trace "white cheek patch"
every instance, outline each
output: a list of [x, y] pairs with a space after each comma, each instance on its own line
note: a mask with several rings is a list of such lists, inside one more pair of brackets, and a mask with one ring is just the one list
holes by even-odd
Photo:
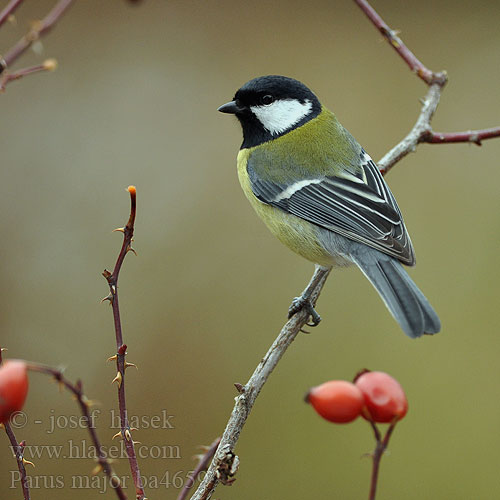
[[277, 100], [267, 106], [262, 105], [258, 106], [251, 106], [250, 109], [266, 129], [273, 135], [277, 135], [289, 129], [309, 114], [312, 109], [312, 104], [310, 100], [306, 100], [302, 103], [294, 99]]

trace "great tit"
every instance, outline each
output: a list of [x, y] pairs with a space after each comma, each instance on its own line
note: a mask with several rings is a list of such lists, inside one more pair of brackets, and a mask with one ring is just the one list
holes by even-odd
[[[348, 131], [339, 123], [334, 114], [321, 104], [315, 94], [299, 81], [283, 76], [270, 75], [252, 79], [237, 91], [233, 100], [219, 107], [218, 111], [236, 115], [242, 127], [243, 141], [237, 159], [238, 176], [244, 192], [254, 209], [275, 236], [293, 251], [324, 268], [356, 264], [376, 289], [389, 310], [406, 334], [412, 338], [440, 332], [440, 320], [431, 305], [400, 264], [411, 266], [415, 264], [414, 250], [397, 203], [375, 163]], [[320, 318], [309, 303], [308, 308], [315, 324]]]

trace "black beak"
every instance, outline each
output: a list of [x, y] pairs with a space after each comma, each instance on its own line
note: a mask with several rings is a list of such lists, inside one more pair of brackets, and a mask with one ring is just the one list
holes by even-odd
[[243, 109], [239, 107], [238, 107], [235, 101], [231, 101], [229, 102], [224, 104], [218, 108], [218, 111], [223, 113], [234, 114], [235, 114]]

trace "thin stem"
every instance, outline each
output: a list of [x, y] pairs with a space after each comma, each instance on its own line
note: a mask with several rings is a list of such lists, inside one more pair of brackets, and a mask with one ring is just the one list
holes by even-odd
[[210, 446], [205, 453], [201, 458], [196, 468], [186, 482], [183, 488], [177, 498], [177, 500], [185, 500], [188, 495], [190, 490], [194, 484], [198, 477], [200, 473], [207, 470], [208, 466], [218, 447], [222, 438], [218, 437]]
[[[31, 499], [26, 469], [24, 463], [24, 441], [19, 443], [11, 427], [9, 421], [4, 424], [5, 431], [9, 439], [12, 448], [15, 453], [17, 463], [20, 476], [24, 500], [29, 500]], [[3, 361], [3, 354], [4, 348], [0, 348], [0, 365]]]
[[0, 26], [4, 24], [5, 22], [14, 12], [24, 0], [11, 0], [7, 5], [0, 13]]
[[442, 132], [430, 132], [422, 138], [422, 142], [433, 144], [454, 143], [460, 143], [464, 142], [473, 143], [481, 147], [482, 140], [500, 137], [500, 126], [486, 129], [458, 132], [440, 133]]
[[9, 423], [5, 423], [4, 427], [11, 444], [12, 448], [15, 452], [16, 459], [21, 480], [21, 484], [23, 492], [24, 500], [29, 500], [31, 499], [26, 469], [24, 463], [24, 442], [18, 443], [14, 433]]
[[23, 77], [33, 73], [45, 71], [53, 71], [56, 67], [56, 63], [54, 59], [48, 59], [41, 64], [21, 69], [11, 73], [6, 71], [0, 79], [0, 92], [6, 91], [5, 90], [6, 85], [12, 81], [17, 80]]
[[41, 20], [34, 22], [30, 30], [10, 49], [6, 53], [0, 63], [0, 73], [6, 69], [37, 40], [51, 29], [59, 19], [75, 0], [59, 0], [50, 12]]
[[109, 300], [112, 306], [117, 350], [117, 354], [109, 359], [116, 359], [117, 374], [114, 380], [118, 386], [118, 396], [121, 431], [122, 438], [124, 441], [131, 472], [135, 487], [137, 500], [141, 500], [145, 499], [145, 494], [141, 475], [136, 456], [134, 442], [131, 435], [132, 430], [129, 424], [126, 401], [125, 382], [125, 371], [128, 365], [125, 360], [127, 345], [123, 343], [123, 338], [118, 296], [118, 281], [121, 268], [126, 255], [130, 252], [135, 252], [131, 246], [133, 239], [135, 218], [136, 216], [136, 188], [133, 186], [129, 186], [128, 191], [130, 195], [131, 202], [131, 206], [129, 219], [125, 227], [116, 230], [124, 233], [123, 242], [112, 273], [107, 270], [103, 271], [103, 275], [107, 280], [110, 292], [106, 299]]
[[396, 420], [390, 424], [383, 439], [381, 438], [381, 434], [378, 428], [374, 422], [370, 421], [376, 440], [376, 446], [372, 458], [372, 472], [369, 496], [369, 500], [375, 500], [377, 486], [381, 459], [388, 446], [390, 438], [397, 422]]
[[101, 469], [109, 479], [110, 483], [120, 500], [126, 500], [127, 498], [121, 486], [119, 477], [114, 472], [106, 456], [98, 437], [95, 429], [92, 424], [92, 419], [90, 413], [90, 409], [91, 403], [83, 392], [82, 382], [78, 381], [74, 384], [64, 377], [62, 371], [48, 366], [36, 363], [26, 363], [29, 370], [50, 375], [60, 384], [74, 395], [80, 407], [81, 412], [84, 418], [83, 419], [88, 430], [92, 441], [99, 454], [97, 459]]
[[[302, 310], [291, 318], [284, 326], [278, 336], [257, 367], [245, 386], [236, 385], [240, 393], [236, 398], [234, 407], [214, 457], [205, 477], [190, 500], [206, 500], [211, 496], [219, 481], [230, 483], [234, 474], [235, 464], [238, 458], [234, 455], [233, 450], [245, 423], [262, 388], [285, 352], [308, 320], [309, 316], [308, 311]], [[311, 284], [315, 283], [311, 296], [312, 303], [315, 304], [329, 274], [331, 269], [317, 267], [306, 290], [310, 289]]]

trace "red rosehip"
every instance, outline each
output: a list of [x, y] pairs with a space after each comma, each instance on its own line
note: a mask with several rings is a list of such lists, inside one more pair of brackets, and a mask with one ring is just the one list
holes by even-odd
[[12, 414], [22, 409], [28, 392], [28, 380], [26, 362], [15, 360], [8, 360], [0, 366], [0, 423], [6, 423]]
[[347, 423], [356, 419], [361, 413], [364, 403], [363, 394], [353, 383], [339, 380], [329, 381], [311, 389], [306, 396], [306, 401], [310, 403], [318, 414], [328, 421], [336, 423]]
[[364, 373], [355, 380], [355, 384], [363, 394], [365, 403], [365, 408], [362, 414], [364, 418], [373, 420], [374, 422], [385, 423], [391, 422], [395, 419], [400, 420], [406, 415], [408, 408], [408, 402], [405, 394], [401, 386], [397, 380], [383, 372], [373, 371]]

